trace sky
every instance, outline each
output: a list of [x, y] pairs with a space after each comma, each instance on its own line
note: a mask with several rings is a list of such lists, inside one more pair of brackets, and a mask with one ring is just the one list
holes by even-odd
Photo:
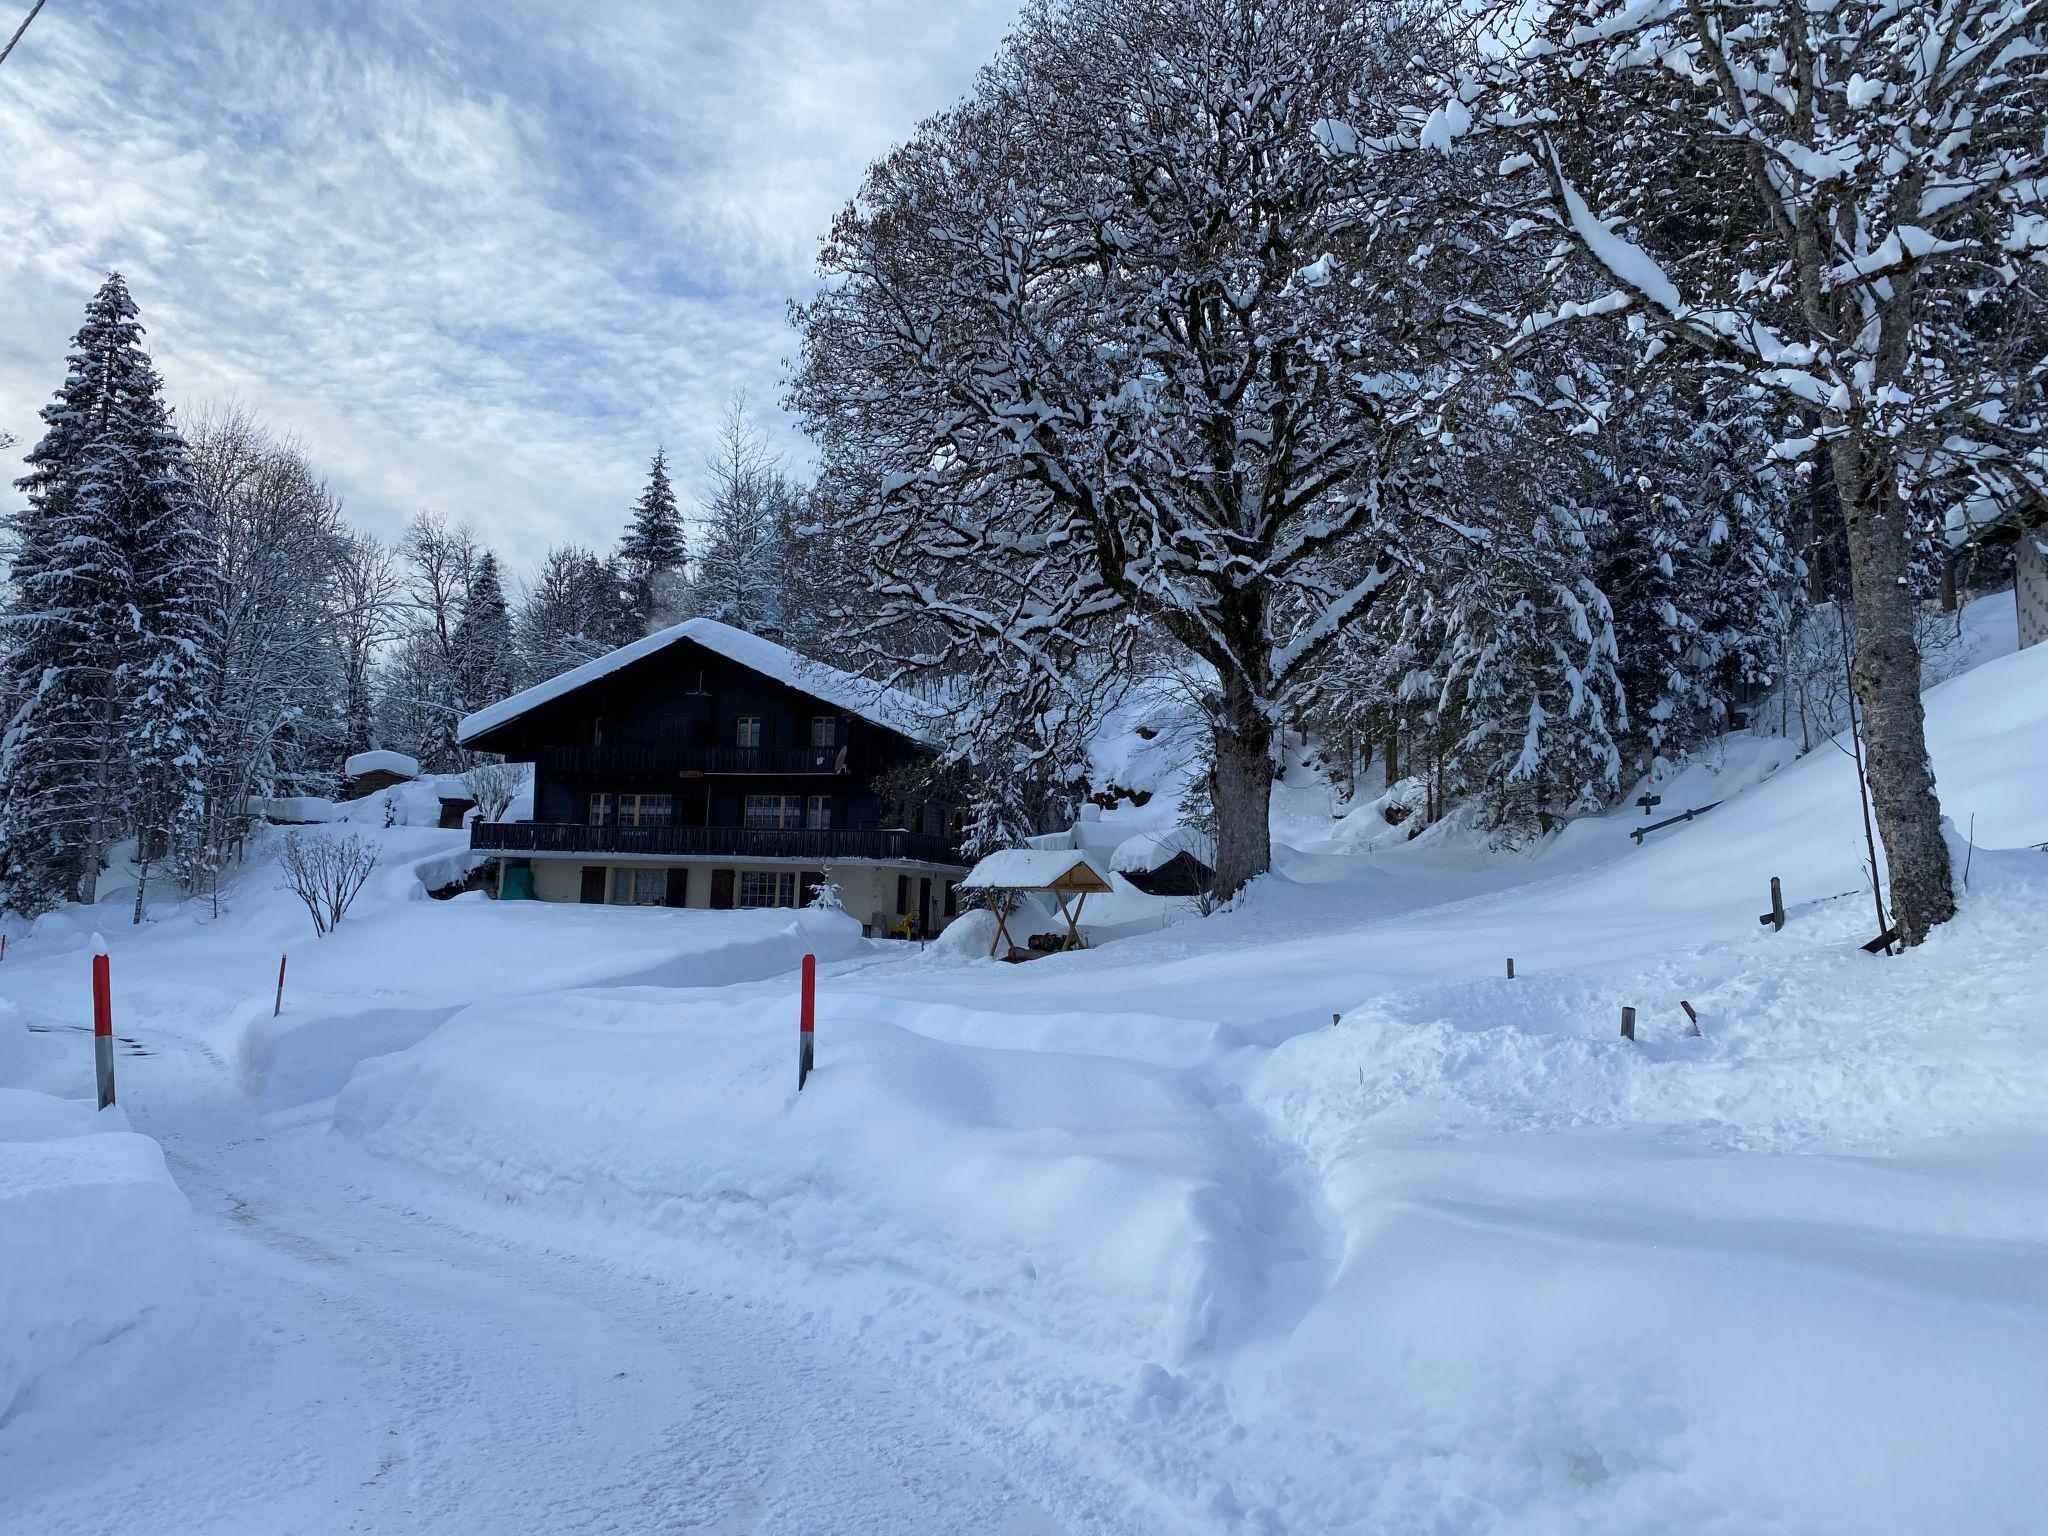
[[[800, 468], [807, 448], [780, 406], [785, 361], [794, 351], [785, 306], [809, 291], [816, 243], [870, 161], [963, 94], [1016, 15], [1016, 0], [270, 0], [50, 0], [0, 72], [0, 425], [21, 440], [0, 455], [0, 508], [20, 503], [13, 486], [87, 299], [110, 269], [126, 275], [173, 402], [187, 415], [232, 398], [304, 447], [357, 524], [388, 538], [420, 507], [468, 521], [519, 570], [556, 542], [614, 543], [659, 442], [687, 492], [727, 399], [743, 389], [779, 451]], [[11, 32], [30, 0], [0, 0], [0, 32]]]

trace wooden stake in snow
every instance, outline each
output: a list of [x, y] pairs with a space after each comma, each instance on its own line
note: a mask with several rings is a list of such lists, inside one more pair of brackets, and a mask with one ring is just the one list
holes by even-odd
[[816, 972], [815, 955], [808, 953], [802, 957], [801, 974], [800, 1030], [798, 1088], [800, 1093], [814, 1064], [815, 988]]
[[273, 1016], [277, 1018], [281, 1013], [282, 993], [285, 979], [287, 956], [281, 954]]
[[1633, 1041], [1635, 1037], [1636, 1009], [1632, 1006], [1624, 1005], [1621, 1009], [1621, 1021], [1620, 1030], [1622, 1038]]
[[1515, 963], [1512, 957], [1506, 958], [1506, 975], [1507, 979], [1514, 979], [1515, 975]]
[[1758, 923], [1773, 926], [1774, 931], [1782, 931], [1785, 923], [1785, 912], [1782, 899], [1781, 883], [1779, 877], [1773, 876], [1770, 880], [1770, 892], [1771, 910], [1759, 916]]
[[115, 1088], [109, 956], [104, 939], [96, 932], [93, 938], [93, 960], [92, 964], [95, 1060], [98, 1104], [102, 1111], [116, 1102]]
[[1688, 1032], [1690, 1036], [1699, 1037], [1701, 1033], [1698, 1016], [1695, 1010], [1689, 1001], [1681, 1000], [1680, 1005], [1688, 1018], [1690, 1026]]

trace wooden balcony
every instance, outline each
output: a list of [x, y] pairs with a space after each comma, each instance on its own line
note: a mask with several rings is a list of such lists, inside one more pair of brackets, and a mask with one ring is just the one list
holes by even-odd
[[659, 745], [548, 746], [540, 750], [538, 768], [547, 774], [584, 774], [606, 776], [745, 775], [803, 776], [831, 776], [847, 773], [848, 755], [844, 747], [768, 747]]
[[767, 829], [719, 827], [585, 825], [578, 823], [496, 823], [472, 822], [472, 850], [503, 854], [611, 854], [659, 857], [800, 860], [815, 864], [854, 859], [964, 866], [966, 861], [947, 838], [897, 829]]

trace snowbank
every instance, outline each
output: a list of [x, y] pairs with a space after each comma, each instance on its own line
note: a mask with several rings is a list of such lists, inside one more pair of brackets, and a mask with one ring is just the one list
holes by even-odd
[[[1881, 961], [1854, 948], [1871, 917], [1854, 901], [1808, 913], [1800, 927], [1610, 968], [1428, 985], [1382, 996], [1273, 1052], [1253, 1078], [1252, 1096], [1296, 1134], [1318, 1169], [1342, 1240], [1338, 1273], [1270, 1360], [1264, 1410], [1280, 1422], [1300, 1413], [1359, 1443], [1331, 1528], [1422, 1528], [1455, 1500], [1492, 1520], [1603, 1529], [1640, 1521], [1643, 1529], [2022, 1530], [2048, 1497], [2037, 1451], [2048, 1349], [2038, 1276], [2048, 1224], [2048, 1061], [2038, 1000], [2048, 986], [2048, 857], [1978, 850], [1962, 915], [1908, 957]], [[1636, 1044], [1617, 1038], [1621, 1004], [1641, 1007]], [[1687, 1036], [1679, 996], [1699, 1009], [1704, 1036]]]
[[13, 1088], [0, 1088], [0, 1424], [31, 1402], [37, 1382], [154, 1316], [181, 1312], [190, 1302], [191, 1277], [187, 1202], [170, 1179], [156, 1142], [130, 1131], [118, 1108], [98, 1115], [89, 1104]]
[[467, 1011], [409, 1051], [363, 1064], [338, 1099], [335, 1128], [371, 1151], [461, 1181], [487, 1197], [742, 1244], [826, 1277], [854, 1269], [906, 1272], [955, 1296], [1002, 1309], [1075, 1344], [1176, 1360], [1211, 1339], [1249, 1249], [1241, 1233], [1259, 1219], [1259, 1187], [1232, 1155], [1232, 1134], [1187, 1075], [1117, 1059], [951, 1046], [877, 1020], [825, 1031], [817, 1071], [799, 1099], [795, 1091], [795, 997], [741, 1015], [616, 994], [582, 994]]

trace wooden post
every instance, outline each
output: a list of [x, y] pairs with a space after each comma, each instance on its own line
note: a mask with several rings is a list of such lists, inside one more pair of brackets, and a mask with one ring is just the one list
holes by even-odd
[[1515, 963], [1512, 957], [1506, 958], [1506, 975], [1507, 979], [1514, 979], [1515, 975]]
[[1636, 1009], [1632, 1006], [1624, 1005], [1621, 1009], [1621, 1023], [1620, 1030], [1622, 1038], [1633, 1041], [1635, 1037]]
[[815, 1002], [816, 964], [815, 954], [807, 953], [802, 957], [801, 974], [800, 1031], [798, 1087], [800, 1093], [814, 1064]]
[[1690, 1024], [1688, 1035], [1698, 1038], [1701, 1034], [1697, 1012], [1689, 1002], [1682, 999], [1680, 1005], [1687, 1016]]
[[273, 1017], [278, 1017], [281, 1013], [282, 994], [285, 978], [287, 956], [281, 955], [278, 975]]
[[103, 938], [95, 933], [92, 970], [93, 988], [95, 1057], [98, 1105], [103, 1110], [116, 1103], [115, 1091], [109, 956]]
[[1782, 899], [1781, 883], [1779, 877], [1773, 876], [1770, 880], [1770, 890], [1771, 910], [1759, 916], [1758, 923], [1773, 926], [1774, 931], [1782, 931], [1785, 924], [1785, 912]]

